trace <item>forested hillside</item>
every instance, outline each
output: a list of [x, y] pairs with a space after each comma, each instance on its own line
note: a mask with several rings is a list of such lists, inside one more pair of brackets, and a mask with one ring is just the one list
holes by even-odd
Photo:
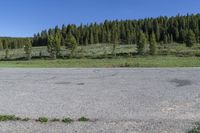
[[45, 30], [40, 33], [34, 35], [33, 42], [33, 46], [47, 46], [48, 37], [52, 34], [56, 34], [61, 40], [61, 45], [65, 45], [65, 41], [67, 37], [73, 35], [79, 45], [95, 44], [100, 43], [107, 43], [130, 44], [137, 44], [139, 40], [141, 32], [145, 34], [145, 38], [149, 41], [152, 34], [155, 34], [156, 41], [162, 44], [173, 43], [171, 42], [183, 43], [187, 41], [187, 34], [191, 34], [195, 40], [192, 40], [198, 43], [200, 42], [200, 14], [193, 15], [189, 15], [183, 16], [178, 15], [175, 17], [167, 17], [149, 18], [137, 20], [125, 20], [117, 21], [119, 20], [111, 21], [106, 20], [104, 23], [92, 23], [87, 25], [83, 25], [77, 26], [73, 24], [67, 25], [68, 26], [63, 25], [61, 29], [57, 26], [53, 29]]

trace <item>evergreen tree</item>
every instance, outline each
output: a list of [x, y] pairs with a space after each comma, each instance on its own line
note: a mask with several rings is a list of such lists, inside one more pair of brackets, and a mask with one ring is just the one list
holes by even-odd
[[54, 45], [56, 52], [56, 56], [57, 58], [60, 54], [61, 46], [61, 36], [60, 32], [56, 32], [54, 37], [54, 41], [55, 45], [54, 43], [55, 47]]
[[168, 39], [168, 35], [164, 34], [164, 44], [167, 44], [169, 42]]
[[8, 60], [9, 58], [9, 51], [8, 47], [5, 51], [5, 60]]
[[150, 39], [150, 54], [152, 55], [156, 55], [157, 49], [157, 45], [156, 38], [154, 33], [152, 33]]
[[3, 46], [5, 50], [5, 60], [8, 60], [9, 56], [9, 44], [7, 40], [5, 39], [2, 41], [3, 45]]
[[1, 39], [0, 42], [0, 50], [3, 50], [3, 45]]
[[107, 42], [106, 40], [107, 43], [111, 43], [111, 32], [109, 30], [107, 33], [107, 40], [106, 38]]
[[186, 38], [186, 35], [185, 30], [181, 29], [180, 32], [180, 34], [179, 39], [180, 43], [184, 43]]
[[67, 36], [66, 41], [65, 39], [65, 44], [66, 48], [70, 49], [71, 51], [71, 56], [70, 54], [71, 57], [74, 56], [75, 50], [77, 49], [77, 45], [78, 45], [76, 40], [74, 36], [73, 35], [69, 33]]
[[95, 44], [99, 43], [98, 33], [97, 29], [94, 33], [94, 42]]
[[187, 47], [192, 47], [196, 42], [196, 40], [194, 32], [191, 30], [189, 30], [186, 36], [186, 42], [185, 40], [186, 44]]
[[90, 44], [94, 44], [94, 36], [92, 31], [90, 31], [90, 40], [89, 38]]
[[56, 56], [56, 49], [54, 36], [51, 34], [49, 35], [48, 36], [48, 43], [47, 47], [48, 51], [49, 52], [51, 57], [54, 59], [58, 58]]
[[118, 44], [118, 33], [116, 29], [115, 28], [112, 32], [111, 42], [113, 43], [113, 46], [112, 53], [115, 57], [116, 55], [116, 48]]
[[27, 40], [27, 44], [24, 46], [24, 50], [26, 55], [26, 59], [29, 60], [31, 60], [32, 47], [32, 43], [31, 40]]
[[144, 55], [146, 52], [146, 48], [147, 42], [145, 34], [141, 31], [139, 33], [137, 45], [138, 53], [140, 55]]
[[160, 41], [160, 28], [158, 22], [158, 20], [154, 20], [154, 30], [156, 34], [156, 40], [159, 41]]
[[47, 44], [48, 52], [49, 52], [51, 57], [54, 59], [55, 59], [59, 56], [61, 47], [61, 33], [59, 28], [57, 27], [56, 26], [55, 30], [50, 29], [48, 32], [49, 36], [48, 34]]

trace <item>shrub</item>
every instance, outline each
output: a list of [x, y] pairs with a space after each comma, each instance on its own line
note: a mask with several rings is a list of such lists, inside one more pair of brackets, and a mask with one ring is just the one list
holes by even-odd
[[83, 117], [82, 117], [78, 119], [78, 121], [83, 122], [90, 121], [90, 119]]
[[44, 117], [40, 117], [35, 121], [38, 121], [42, 123], [44, 123], [48, 122], [48, 118]]
[[67, 123], [73, 123], [71, 122], [75, 121], [70, 118], [64, 118], [62, 121], [62, 122]]

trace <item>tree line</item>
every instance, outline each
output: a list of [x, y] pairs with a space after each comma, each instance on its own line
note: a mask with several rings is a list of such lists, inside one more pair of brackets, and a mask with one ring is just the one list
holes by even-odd
[[165, 44], [174, 42], [181, 43], [187, 43], [187, 33], [192, 34], [195, 42], [200, 43], [200, 14], [192, 15], [194, 14], [188, 15], [190, 14], [184, 16], [178, 15], [174, 17], [163, 17], [163, 16], [156, 18], [150, 18], [135, 20], [124, 20], [118, 21], [120, 20], [110, 21], [107, 20], [103, 23], [94, 23], [83, 25], [78, 26], [73, 24], [70, 24], [66, 26], [64, 25], [60, 29], [57, 25], [54, 29], [45, 30], [39, 33], [34, 35], [33, 40], [33, 46], [47, 46], [48, 42], [48, 37], [54, 33], [56, 33], [59, 37], [61, 46], [65, 46], [65, 41], [67, 37], [73, 35], [79, 45], [84, 45], [102, 43], [133, 44], [137, 44], [139, 40], [139, 36], [141, 32], [143, 32], [147, 41], [150, 41], [153, 33], [157, 42], [161, 44]]
[[0, 50], [9, 49], [15, 49], [22, 48], [28, 43], [26, 42], [33, 39], [31, 38], [18, 38], [4, 37], [0, 37]]

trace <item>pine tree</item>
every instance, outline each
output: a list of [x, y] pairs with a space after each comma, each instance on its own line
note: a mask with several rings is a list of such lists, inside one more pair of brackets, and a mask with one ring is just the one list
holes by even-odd
[[126, 42], [127, 44], [131, 44], [132, 42], [132, 38], [131, 31], [129, 29], [127, 32], [127, 37]]
[[89, 42], [90, 40], [89, 44], [94, 44], [94, 36], [92, 31], [90, 31], [90, 37]]
[[113, 44], [112, 54], [115, 56], [116, 56], [116, 48], [118, 44], [118, 33], [116, 29], [113, 29], [111, 39], [111, 41]]
[[157, 51], [157, 45], [156, 38], [154, 33], [152, 33], [150, 39], [150, 48], [149, 46], [150, 50], [150, 54], [152, 55], [156, 55]]
[[107, 42], [106, 40], [107, 43], [111, 43], [111, 32], [109, 30], [107, 33], [107, 40], [106, 38]]
[[2, 42], [3, 46], [5, 50], [5, 59], [6, 61], [9, 57], [9, 44], [7, 40], [5, 38]]
[[71, 57], [74, 56], [75, 50], [77, 49], [77, 45], [78, 45], [76, 40], [74, 36], [73, 35], [69, 33], [67, 36], [66, 41], [65, 39], [65, 44], [66, 48], [70, 49], [71, 51], [71, 56], [70, 54]]
[[184, 43], [186, 38], [185, 30], [181, 29], [180, 32], [179, 39], [180, 43]]
[[139, 33], [137, 45], [138, 53], [140, 55], [144, 55], [146, 52], [146, 47], [147, 43], [146, 45], [147, 42], [145, 34], [141, 31]]
[[164, 34], [164, 42], [163, 40], [164, 44], [167, 44], [169, 42], [168, 39], [168, 35]]
[[31, 60], [32, 47], [32, 43], [31, 40], [28, 39], [26, 42], [27, 42], [25, 46], [24, 45], [24, 50], [26, 55], [26, 59], [29, 60]]
[[196, 42], [196, 40], [194, 32], [191, 30], [189, 30], [186, 36], [186, 42], [185, 40], [186, 44], [187, 47], [192, 47]]
[[55, 29], [56, 30], [49, 29], [48, 33], [47, 44], [48, 52], [49, 52], [51, 57], [54, 59], [55, 59], [59, 56], [61, 48], [61, 38], [62, 40], [61, 36], [61, 32], [59, 28], [58, 27], [57, 25]]
[[159, 41], [160, 41], [160, 28], [157, 20], [155, 20], [154, 23], [154, 30], [156, 34], [156, 40]]
[[0, 42], [0, 50], [3, 50], [3, 45], [1, 39]]
[[175, 39], [178, 43], [180, 41], [179, 38], [179, 31], [177, 27], [175, 30]]
[[54, 37], [54, 41], [55, 45], [54, 43], [55, 47], [54, 45], [56, 52], [56, 56], [57, 58], [60, 54], [61, 46], [61, 36], [60, 32], [56, 32]]
[[47, 40], [48, 44], [47, 46], [48, 52], [49, 52], [51, 57], [54, 59], [58, 58], [56, 56], [55, 40], [54, 37], [51, 33], [49, 36], [48, 34], [48, 42]]
[[95, 31], [94, 34], [94, 42], [95, 44], [99, 43], [98, 32], [99, 31]]

